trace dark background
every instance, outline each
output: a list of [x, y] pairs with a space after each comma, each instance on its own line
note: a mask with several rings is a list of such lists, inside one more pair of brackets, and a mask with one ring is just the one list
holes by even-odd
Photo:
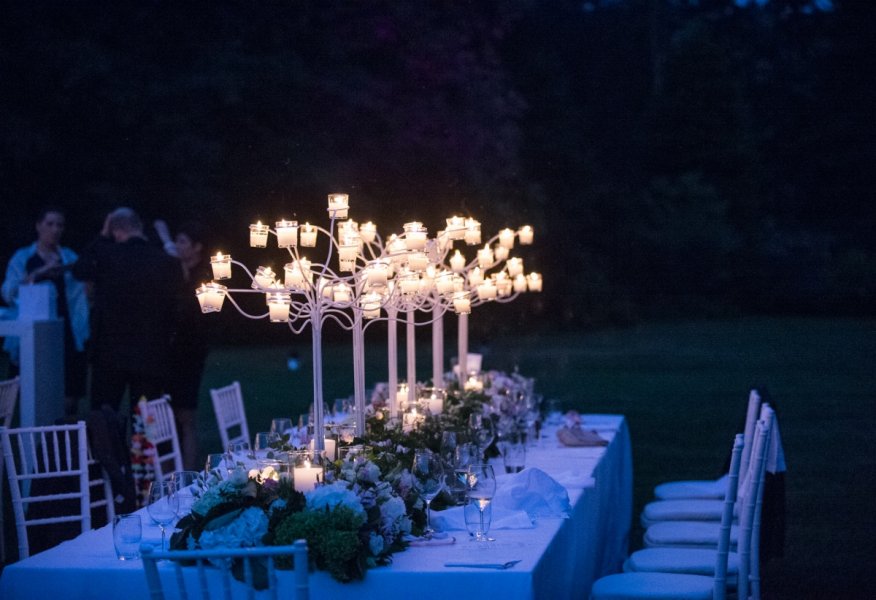
[[253, 266], [265, 261], [247, 250], [247, 224], [290, 217], [326, 225], [325, 194], [349, 192], [353, 219], [375, 221], [384, 235], [417, 218], [434, 233], [451, 214], [470, 214], [483, 222], [485, 234], [528, 223], [536, 228], [536, 244], [522, 252], [528, 268], [546, 275], [545, 292], [479, 316], [475, 327], [508, 329], [536, 316], [545, 327], [590, 328], [667, 317], [754, 314], [874, 315], [876, 307], [874, 56], [874, 10], [865, 3], [814, 1], [491, 1], [468, 2], [3, 2], [0, 26], [0, 263], [33, 238], [34, 212], [45, 203], [68, 209], [66, 244], [77, 250], [96, 234], [108, 209], [130, 204], [147, 219], [202, 220], [212, 234], [210, 249], [234, 253]]

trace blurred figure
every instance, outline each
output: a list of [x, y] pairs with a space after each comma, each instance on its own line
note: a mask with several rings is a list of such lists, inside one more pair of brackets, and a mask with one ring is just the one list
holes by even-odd
[[201, 382], [209, 350], [209, 328], [213, 320], [203, 317], [194, 290], [199, 284], [212, 279], [212, 272], [205, 248], [206, 244], [203, 227], [195, 222], [185, 223], [178, 228], [176, 235], [172, 240], [167, 223], [159, 220], [153, 224], [163, 242], [165, 251], [178, 259], [182, 269], [184, 284], [178, 299], [177, 314], [178, 327], [174, 333], [171, 345], [171, 377], [168, 383], [179, 433], [184, 464], [187, 470], [201, 470], [197, 434], [197, 412]]
[[[79, 399], [86, 393], [87, 367], [85, 344], [89, 337], [89, 309], [84, 285], [73, 277], [69, 269], [77, 260], [77, 254], [72, 250], [60, 245], [65, 226], [65, 214], [59, 207], [46, 207], [39, 212], [36, 222], [37, 241], [15, 252], [9, 262], [2, 288], [2, 296], [9, 305], [17, 309], [19, 286], [47, 281], [54, 285], [57, 297], [57, 316], [64, 320], [64, 361], [65, 417], [77, 414]], [[19, 354], [19, 339], [15, 337], [6, 337], [4, 345], [13, 363], [18, 364]]]
[[73, 269], [73, 275], [82, 280], [94, 282], [94, 302], [92, 316], [92, 408], [99, 409], [105, 405], [117, 411], [127, 388], [132, 408], [141, 396], [153, 400], [167, 390], [166, 382], [170, 367], [170, 340], [176, 321], [176, 302], [182, 282], [182, 275], [178, 263], [146, 239], [140, 217], [131, 208], [118, 208], [107, 216], [100, 236], [87, 247]]

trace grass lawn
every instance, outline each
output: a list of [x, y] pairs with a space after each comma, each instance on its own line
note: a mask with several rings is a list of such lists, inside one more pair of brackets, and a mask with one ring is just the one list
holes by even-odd
[[[782, 599], [856, 597], [855, 590], [871, 589], [874, 524], [874, 432], [876, 428], [876, 320], [760, 318], [666, 323], [585, 334], [539, 334], [523, 332], [519, 337], [472, 340], [472, 350], [483, 351], [485, 368], [514, 370], [537, 379], [537, 391], [579, 411], [623, 413], [628, 417], [633, 440], [635, 512], [632, 549], [641, 545], [641, 530], [634, 525], [655, 484], [668, 479], [716, 477], [724, 461], [734, 432], [741, 429], [749, 386], [767, 386], [777, 407], [787, 460], [787, 531], [784, 558], [771, 561], [763, 573], [765, 597]], [[219, 448], [219, 438], [207, 390], [239, 379], [243, 387], [251, 433], [268, 429], [271, 417], [306, 414], [312, 394], [309, 336], [291, 337], [289, 347], [220, 347], [212, 351], [202, 389], [199, 422], [203, 452]], [[352, 394], [350, 345], [326, 345], [324, 355], [324, 387], [326, 401]], [[366, 336], [367, 386], [386, 379], [385, 340], [375, 334]], [[423, 353], [418, 355], [418, 377], [425, 381], [431, 373], [429, 334], [417, 331]], [[303, 359], [300, 371], [288, 372], [285, 359], [293, 345]], [[448, 357], [456, 343], [448, 338]], [[447, 324], [448, 335], [454, 335], [454, 323]]]

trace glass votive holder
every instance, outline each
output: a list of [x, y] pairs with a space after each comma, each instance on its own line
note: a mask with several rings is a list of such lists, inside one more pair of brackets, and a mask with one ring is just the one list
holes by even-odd
[[322, 457], [317, 453], [310, 451], [302, 451], [293, 453], [292, 460], [293, 481], [295, 490], [302, 493], [313, 491], [316, 487], [324, 482], [324, 469]]
[[113, 541], [118, 560], [132, 560], [139, 557], [139, 549], [142, 538], [142, 522], [140, 514], [126, 514], [115, 516], [112, 523]]

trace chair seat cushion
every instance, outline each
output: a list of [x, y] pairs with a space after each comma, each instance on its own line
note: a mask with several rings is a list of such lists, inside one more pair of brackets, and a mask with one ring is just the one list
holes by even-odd
[[[667, 521], [651, 525], [643, 536], [645, 547], [669, 547], [706, 548], [717, 548], [720, 529], [720, 523], [716, 522], [692, 521]], [[734, 524], [730, 531], [730, 548], [735, 549], [738, 537], [738, 529]]]
[[621, 573], [607, 576], [595, 581], [591, 593], [591, 600], [628, 600], [639, 599], [662, 600], [692, 600], [697, 599], [710, 600], [712, 596], [714, 583], [712, 577], [664, 573]]
[[[693, 574], [714, 577], [717, 551], [710, 549], [688, 548], [647, 548], [634, 552], [627, 560], [624, 565], [624, 570], [630, 572], [653, 572]], [[735, 577], [738, 572], [739, 562], [738, 554], [731, 551], [728, 555], [727, 577], [730, 582], [735, 581]]]
[[663, 500], [647, 503], [641, 515], [641, 524], [646, 528], [656, 523], [664, 521], [720, 521], [724, 510], [725, 500], [691, 499], [679, 499], [675, 500]]
[[654, 494], [656, 498], [662, 500], [691, 498], [706, 499], [723, 499], [726, 491], [728, 475], [725, 475], [715, 480], [688, 480], [665, 482], [655, 487]]

